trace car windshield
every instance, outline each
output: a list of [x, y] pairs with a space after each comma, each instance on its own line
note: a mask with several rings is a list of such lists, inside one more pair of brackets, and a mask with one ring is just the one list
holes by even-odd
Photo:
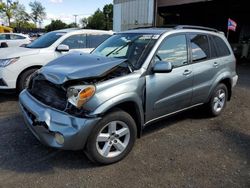
[[136, 33], [121, 33], [123, 34], [118, 34], [114, 35], [108, 39], [94, 50], [92, 53], [97, 55], [111, 57], [119, 58], [123, 58], [126, 59], [129, 64], [136, 70], [140, 68], [145, 60], [148, 54], [152, 48], [155, 43], [157, 38], [160, 37], [157, 35]]
[[57, 40], [62, 36], [67, 33], [64, 32], [50, 32], [40, 37], [25, 47], [30, 48], [46, 48], [50, 46]]

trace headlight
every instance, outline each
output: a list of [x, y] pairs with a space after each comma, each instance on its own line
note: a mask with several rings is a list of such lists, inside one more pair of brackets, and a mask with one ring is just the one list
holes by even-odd
[[68, 102], [70, 102], [70, 103], [78, 108], [81, 108], [95, 93], [95, 86], [91, 85], [86, 85], [88, 86], [73, 86], [68, 88], [67, 92]]
[[18, 62], [19, 57], [15, 57], [17, 58], [4, 59], [0, 59], [0, 67], [5, 67], [11, 64], [16, 62], [17, 60]]

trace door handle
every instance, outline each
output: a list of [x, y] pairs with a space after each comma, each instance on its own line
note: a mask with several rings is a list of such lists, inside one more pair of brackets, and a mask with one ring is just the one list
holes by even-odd
[[190, 70], [186, 70], [183, 72], [183, 76], [184, 74], [186, 76], [191, 74], [193, 72]]
[[216, 62], [214, 62], [213, 66], [216, 68], [220, 65]]

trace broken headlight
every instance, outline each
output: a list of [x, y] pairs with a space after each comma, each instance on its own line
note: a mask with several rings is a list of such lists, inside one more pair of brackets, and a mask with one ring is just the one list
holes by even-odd
[[94, 85], [87, 85], [85, 86], [72, 86], [67, 89], [67, 95], [69, 104], [70, 103], [79, 109], [95, 94], [95, 90], [96, 90]]

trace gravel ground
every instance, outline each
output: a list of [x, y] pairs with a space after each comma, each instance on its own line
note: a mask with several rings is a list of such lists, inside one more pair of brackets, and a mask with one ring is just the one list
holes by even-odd
[[145, 129], [143, 137], [136, 142], [135, 146], [129, 156], [120, 162], [109, 166], [97, 166], [91, 163], [81, 151], [74, 152], [70, 151], [62, 151], [49, 148], [40, 144], [25, 126], [19, 111], [18, 106], [17, 97], [13, 95], [0, 94], [0, 187], [73, 187], [227, 187], [250, 187], [250, 64], [240, 65], [238, 71], [240, 78], [239, 83], [235, 90], [231, 101], [222, 115], [216, 118], [209, 118], [198, 109], [185, 112], [157, 123]]

